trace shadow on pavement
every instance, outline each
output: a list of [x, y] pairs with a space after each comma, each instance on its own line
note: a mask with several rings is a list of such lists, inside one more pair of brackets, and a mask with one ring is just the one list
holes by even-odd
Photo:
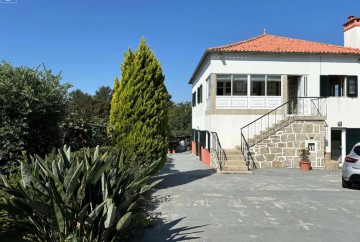
[[149, 228], [143, 231], [142, 238], [138, 240], [133, 240], [133, 242], [140, 241], [148, 242], [169, 241], [185, 241], [197, 239], [201, 238], [200, 234], [205, 231], [198, 230], [201, 228], [208, 225], [195, 226], [191, 227], [187, 226], [180, 227], [176, 227], [178, 223], [182, 221], [185, 217], [166, 223], [162, 223], [162, 221], [159, 221], [153, 225], [156, 228]]
[[159, 174], [155, 176], [150, 180], [156, 180], [163, 179], [163, 181], [158, 184], [155, 188], [155, 190], [165, 189], [168, 188], [186, 184], [206, 177], [215, 174], [216, 172], [215, 170], [207, 169], [201, 169], [185, 171], [181, 171], [174, 169], [174, 159], [170, 157], [168, 157], [167, 162], [159, 173]]
[[360, 184], [358, 184], [354, 183], [353, 185], [352, 183], [352, 187], [351, 190], [360, 190]]
[[175, 168], [174, 160], [172, 157], [168, 157], [165, 165], [158, 174], [150, 179], [149, 183], [156, 180], [164, 179], [146, 194], [148, 203], [146, 204], [147, 214], [153, 221], [152, 226], [147, 228], [140, 234], [136, 235], [131, 241], [135, 242], [140, 241], [146, 241], [150, 242], [154, 241], [184, 241], [200, 239], [203, 231], [199, 230], [202, 227], [207, 226], [209, 224], [189, 227], [185, 226], [179, 227], [178, 225], [185, 217], [173, 220], [174, 221], [164, 221], [167, 219], [161, 215], [163, 214], [155, 210], [161, 205], [159, 204], [170, 202], [172, 198], [170, 195], [155, 195], [154, 193], [159, 190], [165, 189], [182, 185], [187, 184], [211, 175], [217, 172], [210, 169], [200, 169], [180, 171]]

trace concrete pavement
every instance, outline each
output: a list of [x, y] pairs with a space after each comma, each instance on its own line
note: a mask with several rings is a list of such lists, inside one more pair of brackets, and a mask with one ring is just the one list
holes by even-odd
[[188, 153], [169, 155], [165, 166], [157, 177], [164, 180], [148, 195], [152, 197], [153, 205], [149, 210], [153, 217], [157, 217], [153, 227], [146, 229], [138, 240], [143, 241], [266, 241], [337, 241], [359, 241], [360, 235], [360, 195], [359, 186], [352, 190], [341, 188], [341, 171], [334, 171], [314, 170], [306, 172], [295, 169], [257, 169], [253, 175], [225, 174], [216, 173]]

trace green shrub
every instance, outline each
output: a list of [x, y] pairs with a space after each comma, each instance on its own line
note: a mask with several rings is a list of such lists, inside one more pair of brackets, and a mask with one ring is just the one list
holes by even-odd
[[80, 152], [75, 155], [71, 153], [69, 147], [58, 150], [57, 156], [54, 151], [44, 159], [37, 156], [29, 160], [21, 162], [21, 180], [15, 185], [9, 184], [3, 175], [0, 180], [0, 187], [6, 194], [0, 201], [0, 210], [7, 211], [7, 215], [0, 218], [0, 240], [8, 236], [24, 236], [33, 241], [116, 241], [126, 238], [128, 227], [132, 220], [138, 199], [146, 191], [158, 183], [158, 180], [149, 185], [145, 184], [150, 176], [154, 171], [161, 161], [152, 162], [145, 168], [136, 167], [134, 161], [125, 166], [122, 153], [118, 154], [114, 162], [107, 153], [102, 155], [98, 146], [92, 155], [89, 148], [86, 152]]
[[70, 86], [67, 84], [60, 84], [61, 76], [52, 74], [52, 72], [44, 67], [40, 68], [14, 67], [10, 63], [2, 62], [0, 65], [0, 161], [3, 160], [15, 159], [21, 157], [21, 152], [25, 151], [29, 154], [38, 154], [42, 156], [51, 151], [52, 147], [60, 147], [62, 144], [62, 131], [60, 126], [67, 114], [67, 91]]

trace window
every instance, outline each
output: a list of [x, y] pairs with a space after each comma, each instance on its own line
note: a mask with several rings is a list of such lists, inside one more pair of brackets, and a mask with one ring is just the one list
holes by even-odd
[[199, 103], [197, 104], [202, 103], [202, 86], [201, 84], [199, 88], [198, 86], [197, 92], [198, 96], [197, 97], [197, 103]]
[[235, 96], [246, 96], [247, 94], [247, 75], [234, 75], [233, 78], [233, 90], [232, 94]]
[[196, 105], [196, 93], [195, 91], [192, 95], [192, 107], [195, 107]]
[[333, 96], [338, 97], [345, 96], [344, 90], [345, 78], [346, 77], [338, 76], [329, 76], [329, 96]]
[[357, 76], [343, 76], [335, 75], [327, 76], [323, 75], [321, 76], [320, 77], [320, 96], [325, 97], [340, 97], [345, 96], [345, 92], [346, 88], [345, 84], [347, 81], [347, 96], [350, 97], [357, 97]]
[[218, 96], [231, 95], [231, 75], [218, 75], [217, 78], [217, 94]]
[[[281, 75], [253, 75], [239, 74], [237, 75], [217, 75], [217, 96], [250, 96], [281, 96]], [[248, 92], [249, 81], [250, 83], [250, 95]], [[210, 83], [210, 80], [207, 82]]]
[[348, 76], [347, 79], [347, 83], [348, 81], [347, 85], [348, 89], [347, 90], [347, 96], [350, 97], [357, 97], [357, 76]]
[[281, 76], [268, 75], [267, 78], [267, 96], [281, 96]]
[[265, 75], [251, 75], [250, 80], [250, 84], [251, 96], [265, 96]]
[[206, 91], [207, 95], [206, 98], [209, 99], [210, 97], [211, 85], [211, 81], [209, 76], [206, 80], [206, 84], [207, 92]]

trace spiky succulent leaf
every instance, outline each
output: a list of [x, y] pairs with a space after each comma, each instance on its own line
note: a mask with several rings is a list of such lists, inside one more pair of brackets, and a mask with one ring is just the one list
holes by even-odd
[[107, 216], [104, 224], [105, 228], [109, 228], [113, 223], [115, 219], [116, 209], [114, 204], [112, 202], [111, 205], [108, 207]]
[[158, 184], [164, 180], [162, 179], [158, 180], [157, 180], [153, 182], [149, 185], [145, 185], [141, 188], [140, 193], [141, 194], [142, 194], [150, 189], [151, 189]]
[[99, 214], [105, 205], [106, 203], [106, 201], [103, 202], [99, 205], [89, 214], [85, 220], [85, 223], [91, 225], [92, 225], [95, 219]]
[[79, 178], [81, 174], [83, 171], [83, 162], [80, 163], [80, 164], [72, 175], [72, 177], [71, 177], [67, 187], [66, 194], [68, 194], [68, 195], [73, 193], [75, 189], [80, 183]]
[[21, 175], [24, 188], [25, 187], [30, 187], [31, 177], [30, 171], [30, 167], [26, 164], [23, 162], [21, 162], [21, 167], [20, 165], [21, 171]]
[[[22, 171], [23, 175], [21, 180], [15, 187], [6, 183], [6, 178], [1, 178], [0, 188], [9, 195], [0, 200], [0, 208], [8, 211], [7, 223], [13, 224], [11, 230], [15, 228], [43, 241], [62, 241], [78, 239], [82, 241], [115, 241], [117, 236], [121, 236], [131, 222], [132, 213], [137, 204], [140, 195], [161, 181], [156, 181], [148, 185], [146, 183], [150, 174], [156, 166], [156, 161], [145, 168], [137, 167], [134, 163], [130, 164], [124, 162], [122, 152], [118, 153], [115, 162], [107, 154], [101, 155], [99, 149], [97, 154], [91, 154], [89, 149], [80, 156], [75, 155], [72, 161], [69, 148], [59, 149], [57, 155], [51, 154], [44, 159], [38, 156], [23, 164]], [[5, 219], [0, 218], [0, 225], [5, 223]], [[0, 237], [2, 231], [0, 226]], [[74, 235], [82, 235], [77, 237]]]
[[119, 230], [125, 229], [130, 223], [131, 219], [132, 212], [128, 212], [123, 216], [121, 217], [116, 226], [116, 229]]
[[32, 200], [16, 197], [15, 198], [14, 196], [13, 201], [17, 201], [17, 204], [19, 204], [21, 203], [31, 208], [37, 212], [38, 212], [43, 215], [47, 217], [49, 217], [51, 213], [51, 207], [45, 203]]
[[59, 151], [61, 155], [61, 157], [64, 163], [64, 168], [67, 169], [71, 166], [71, 161], [70, 163], [71, 155], [70, 146], [68, 149], [65, 145], [63, 149], [59, 149]]
[[53, 205], [54, 214], [56, 219], [56, 223], [58, 227], [58, 231], [61, 233], [64, 233], [65, 229], [65, 221], [60, 207], [54, 202]]
[[90, 204], [89, 203], [85, 205], [79, 213], [77, 219], [80, 223], [85, 223], [85, 218], [87, 214], [88, 209]]
[[6, 187], [10, 187], [9, 183], [7, 181], [6, 177], [4, 175], [0, 174], [0, 179], [1, 177], [0, 181], [0, 185], [2, 185], [2, 184]]
[[[108, 160], [106, 161], [100, 161], [95, 164], [96, 170], [94, 167], [94, 169], [90, 171], [89, 180], [92, 184], [94, 184], [98, 182], [104, 172], [111, 166], [111, 162]], [[100, 165], [97, 165], [98, 164]]]

